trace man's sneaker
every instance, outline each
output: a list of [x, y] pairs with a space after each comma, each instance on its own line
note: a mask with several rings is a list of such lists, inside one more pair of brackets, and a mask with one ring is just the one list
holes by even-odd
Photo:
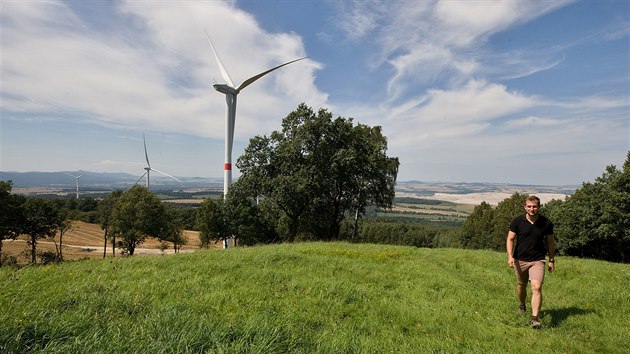
[[519, 304], [519, 312], [521, 313], [525, 313], [526, 311], [526, 306], [525, 304], [521, 304], [520, 306]]
[[532, 317], [530, 323], [532, 328], [535, 329], [540, 329], [542, 325], [538, 318], [539, 317]]

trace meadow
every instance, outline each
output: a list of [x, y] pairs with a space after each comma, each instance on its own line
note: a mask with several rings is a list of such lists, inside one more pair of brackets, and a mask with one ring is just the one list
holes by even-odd
[[543, 330], [533, 330], [528, 325], [529, 315], [519, 314], [514, 296], [514, 278], [503, 253], [479, 250], [435, 249], [348, 243], [299, 243], [203, 251], [165, 256], [95, 259], [33, 267], [0, 268], [0, 353], [42, 352], [141, 352], [164, 353], [196, 352], [229, 353], [418, 353], [426, 352], [567, 353], [625, 353], [629, 347], [630, 265], [558, 256], [558, 270], [546, 276], [542, 316]]

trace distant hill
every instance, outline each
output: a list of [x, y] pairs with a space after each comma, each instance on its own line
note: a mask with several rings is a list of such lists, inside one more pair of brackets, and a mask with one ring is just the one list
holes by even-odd
[[[534, 194], [539, 196], [543, 202], [553, 199], [561, 199], [565, 196], [573, 194], [579, 186], [555, 186], [529, 185], [502, 183], [432, 182], [410, 181], [398, 181], [396, 187], [396, 196], [403, 197], [433, 199], [466, 204], [477, 204], [483, 201], [495, 204], [516, 192], [523, 194]], [[80, 189], [85, 192], [98, 190], [127, 189], [136, 183], [145, 184], [144, 179], [138, 182], [139, 176], [123, 173], [100, 173], [80, 170], [79, 171], [39, 172], [8, 172], [0, 171], [0, 180], [12, 180], [15, 189], [32, 188], [51, 188], [73, 190], [76, 186], [75, 176], [81, 175], [80, 182]], [[184, 190], [188, 189], [213, 190], [223, 190], [223, 178], [201, 177], [185, 177], [177, 176], [182, 183], [155, 173], [151, 175], [151, 190]]]
[[[139, 176], [123, 173], [119, 173], [93, 172], [81, 170], [77, 171], [43, 172], [10, 172], [0, 171], [0, 180], [12, 180], [14, 186], [19, 188], [38, 187], [76, 188], [76, 180], [73, 176], [80, 176], [80, 188], [97, 188], [106, 189], [127, 188], [138, 181]], [[161, 176], [157, 174], [151, 174], [151, 186], [165, 189], [192, 188], [222, 188], [222, 179], [213, 178], [191, 177], [177, 177], [183, 182], [180, 183], [169, 178]], [[144, 178], [139, 182], [144, 184]]]

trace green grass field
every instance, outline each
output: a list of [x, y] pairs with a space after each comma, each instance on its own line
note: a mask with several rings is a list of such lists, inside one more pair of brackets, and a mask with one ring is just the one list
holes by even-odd
[[163, 256], [80, 261], [48, 266], [0, 269], [0, 352], [116, 353], [122, 352], [175, 353], [189, 352], [236, 353], [420, 353], [428, 352], [521, 353], [626, 353], [629, 343], [630, 265], [563, 257], [557, 257], [558, 272], [547, 274], [542, 315], [543, 330], [528, 328], [529, 315], [519, 314], [513, 293], [514, 278], [503, 253], [452, 249], [420, 249], [409, 247], [339, 243], [303, 243], [254, 247]]

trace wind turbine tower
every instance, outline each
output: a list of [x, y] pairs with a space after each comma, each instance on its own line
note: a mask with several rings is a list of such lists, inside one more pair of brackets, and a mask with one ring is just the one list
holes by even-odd
[[150, 171], [154, 171], [171, 178], [176, 180], [181, 183], [182, 181], [173, 176], [170, 175], [158, 170], [151, 167], [149, 162], [147, 150], [146, 145], [146, 141], [144, 133], [143, 134], [143, 138], [145, 157], [147, 164], [146, 168], [145, 166], [144, 168], [145, 172], [136, 182], [137, 184], [146, 174], [146, 188], [150, 190]]
[[237, 96], [240, 91], [265, 75], [275, 70], [292, 63], [301, 60], [308, 58], [305, 57], [290, 61], [258, 74], [247, 79], [236, 88], [227, 71], [227, 70], [220, 59], [207, 31], [206, 34], [223, 79], [228, 83], [226, 84], [214, 84], [213, 86], [216, 91], [225, 94], [227, 107], [226, 112], [225, 137], [225, 151], [224, 174], [224, 196], [226, 196], [232, 180], [232, 152], [236, 111]]
[[76, 199], [79, 199], [79, 180], [82, 175], [76, 176], [72, 175], [68, 173], [65, 173], [68, 175], [75, 178], [76, 180]]

